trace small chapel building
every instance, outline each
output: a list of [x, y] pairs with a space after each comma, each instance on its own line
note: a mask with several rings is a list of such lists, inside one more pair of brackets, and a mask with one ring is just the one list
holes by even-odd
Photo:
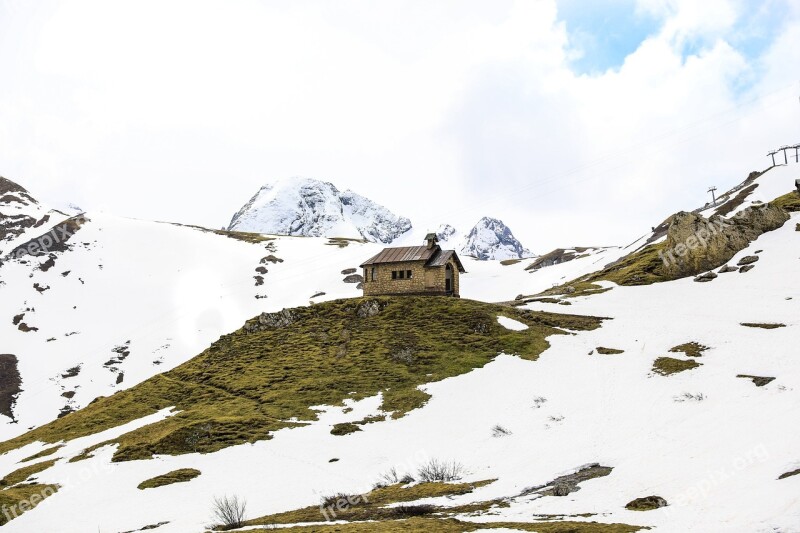
[[426, 244], [421, 246], [387, 248], [360, 265], [363, 270], [363, 296], [384, 295], [439, 295], [459, 297], [459, 275], [466, 272], [455, 250], [442, 250], [438, 243], [437, 234], [431, 233], [425, 237]]

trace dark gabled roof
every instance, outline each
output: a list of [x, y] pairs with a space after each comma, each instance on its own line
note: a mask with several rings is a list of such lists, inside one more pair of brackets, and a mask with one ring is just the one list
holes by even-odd
[[462, 264], [454, 250], [443, 250], [437, 245], [430, 249], [426, 246], [399, 247], [393, 248], [386, 248], [360, 265], [362, 267], [384, 263], [410, 262], [425, 261], [425, 267], [438, 267], [445, 266], [448, 260], [453, 257], [457, 265], [460, 272], [466, 272]]
[[463, 273], [466, 272], [458, 256], [454, 250], [443, 250], [439, 249], [437, 253], [426, 262], [426, 267], [438, 267], [445, 266], [450, 259], [453, 258], [457, 266], [459, 271]]
[[437, 251], [437, 247], [430, 249], [425, 246], [413, 246], [411, 247], [406, 247], [386, 248], [376, 255], [364, 262], [361, 266], [383, 263], [419, 261], [427, 261]]

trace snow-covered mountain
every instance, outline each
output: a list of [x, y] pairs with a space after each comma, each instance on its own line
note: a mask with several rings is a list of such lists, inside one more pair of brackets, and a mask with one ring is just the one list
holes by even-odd
[[460, 249], [461, 254], [484, 260], [494, 259], [499, 260], [530, 257], [534, 255], [516, 239], [508, 226], [498, 219], [489, 217], [482, 217], [470, 231]]
[[349, 190], [341, 192], [333, 184], [315, 179], [294, 177], [263, 186], [233, 217], [228, 227], [229, 230], [264, 233], [277, 235], [358, 238], [373, 242], [390, 243], [412, 228], [409, 219], [394, 214], [386, 208]]
[[[247, 501], [247, 518], [258, 519], [240, 531], [305, 524], [305, 531], [411, 531], [538, 530], [594, 533], [708, 531], [795, 533], [800, 523], [800, 460], [795, 424], [800, 403], [798, 240], [800, 195], [790, 192], [800, 166], [778, 166], [725, 196], [718, 206], [697, 210], [735, 250], [713, 276], [666, 278], [657, 269], [681, 235], [696, 258], [707, 249], [681, 230], [686, 216], [677, 216], [623, 248], [564, 249], [575, 257], [535, 270], [529, 261], [485, 261], [463, 256], [462, 299], [356, 298], [361, 292], [343, 278], [384, 244], [323, 238], [264, 237], [85, 213], [79, 223], [56, 218], [7, 241], [6, 250], [15, 250], [50, 233], [73, 235], [63, 247], [12, 257], [0, 265], [0, 416], [3, 438], [17, 437], [0, 445], [0, 522], [5, 532], [207, 531], [214, 499], [233, 494]], [[765, 203], [781, 208], [785, 222], [762, 233], [747, 233]], [[418, 483], [433, 460], [455, 476], [451, 482]]]
[[452, 241], [456, 237], [458, 233], [456, 229], [449, 224], [444, 223], [440, 225], [435, 232], [440, 243], [446, 243]]

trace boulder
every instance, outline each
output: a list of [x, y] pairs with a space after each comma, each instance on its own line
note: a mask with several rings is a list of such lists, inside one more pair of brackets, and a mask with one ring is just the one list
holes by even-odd
[[346, 283], [361, 283], [364, 281], [362, 276], [359, 274], [351, 274], [346, 276], [343, 280]]
[[739, 270], [737, 267], [732, 267], [726, 264], [717, 272], [722, 273], [724, 273], [735, 272]]
[[371, 317], [377, 315], [381, 311], [382, 307], [380, 303], [376, 300], [369, 300], [359, 305], [356, 312], [357, 316], [361, 318], [366, 318]]
[[780, 228], [790, 218], [788, 213], [779, 207], [769, 204], [763, 204], [758, 206], [748, 207], [729, 219], [714, 214], [708, 219], [696, 213], [680, 212], [673, 216], [670, 222], [664, 247], [671, 260], [665, 262], [662, 273], [666, 279], [676, 279], [701, 273], [718, 267], [728, 261], [763, 233]]
[[756, 266], [753, 264], [743, 265], [739, 270], [739, 272], [742, 273], [748, 272], [748, 271], [753, 269]]
[[708, 272], [694, 278], [695, 283], [696, 282], [708, 282], [718, 277], [714, 272]]
[[659, 496], [652, 495], [652, 496], [637, 498], [626, 504], [625, 508], [629, 510], [640, 511], [645, 511], [657, 509], [668, 505], [667, 501], [663, 498]]
[[752, 256], [746, 256], [740, 259], [737, 264], [738, 266], [749, 265], [758, 261], [759, 257], [755, 255], [750, 255]]
[[289, 309], [285, 309], [274, 313], [263, 313], [254, 319], [245, 324], [245, 330], [249, 332], [263, 331], [268, 329], [283, 328], [289, 326], [297, 320], [297, 315]]

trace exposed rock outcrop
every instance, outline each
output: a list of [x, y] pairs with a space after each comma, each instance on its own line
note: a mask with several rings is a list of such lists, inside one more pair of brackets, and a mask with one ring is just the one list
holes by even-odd
[[[767, 203], [758, 206], [746, 208], [729, 219], [714, 215], [707, 219], [695, 213], [681, 212], [673, 217], [668, 229], [663, 256], [668, 258], [664, 265], [664, 273], [667, 279], [676, 279], [714, 269], [724, 264], [762, 234], [780, 228], [789, 218], [788, 213], [780, 208]], [[754, 258], [750, 263], [759, 260], [756, 256], [749, 256]]]
[[17, 365], [18, 362], [16, 356], [11, 354], [0, 354], [0, 413], [10, 418], [14, 419], [13, 408], [17, 394], [21, 391], [21, 379]]

